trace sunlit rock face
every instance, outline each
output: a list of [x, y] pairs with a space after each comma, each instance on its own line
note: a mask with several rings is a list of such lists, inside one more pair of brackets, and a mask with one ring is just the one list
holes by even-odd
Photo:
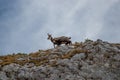
[[120, 44], [118, 43], [110, 43], [99, 39], [95, 41], [89, 40], [88, 39], [83, 42], [76, 42], [71, 45], [64, 45], [54, 48], [46, 50], [40, 50], [36, 52], [28, 54], [16, 54], [12, 55], [0, 56], [1, 57], [0, 68], [0, 80], [120, 80]]

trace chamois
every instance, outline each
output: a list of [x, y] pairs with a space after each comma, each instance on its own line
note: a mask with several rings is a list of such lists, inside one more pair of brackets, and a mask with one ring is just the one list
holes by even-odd
[[55, 49], [55, 45], [60, 46], [62, 44], [68, 45], [69, 43], [69, 45], [72, 44], [71, 39], [70, 41], [71, 37], [67, 37], [63, 36], [55, 38], [52, 37], [52, 35], [48, 34], [48, 39], [51, 40], [52, 44], [53, 43]]

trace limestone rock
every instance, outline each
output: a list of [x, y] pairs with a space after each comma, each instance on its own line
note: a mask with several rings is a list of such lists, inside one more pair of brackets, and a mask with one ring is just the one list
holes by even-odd
[[[120, 80], [120, 44], [116, 44], [103, 41], [99, 39], [97, 41], [87, 40], [81, 44], [78, 44], [78, 46], [76, 42], [77, 47], [65, 46], [60, 46], [56, 48], [47, 50], [46, 51], [42, 50], [38, 52], [30, 54], [29, 56], [25, 56], [24, 58], [19, 57], [18, 59], [14, 59], [18, 61], [16, 64], [15, 61], [13, 63], [5, 65], [0, 65], [0, 76], [0, 80]], [[0, 60], [0, 64], [2, 64], [4, 62], [4, 58], [3, 58]], [[23, 61], [24, 64], [17, 64], [20, 63], [21, 63]], [[85, 52], [84, 50], [89, 51], [91, 52]], [[30, 58], [28, 61], [28, 57]]]

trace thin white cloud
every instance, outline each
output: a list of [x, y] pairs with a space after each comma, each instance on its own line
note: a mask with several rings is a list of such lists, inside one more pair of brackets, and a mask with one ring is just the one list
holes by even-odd
[[84, 19], [85, 19], [84, 23], [85, 21], [86, 31], [86, 36], [85, 34], [86, 38], [89, 38], [94, 39], [99, 38], [96, 36], [98, 36], [101, 31], [102, 33], [101, 29], [106, 26], [103, 26], [103, 22], [102, 21], [104, 20], [101, 20], [105, 17], [103, 17], [104, 15], [111, 6], [115, 3], [117, 2], [115, 0], [111, 0], [107, 1], [108, 0], [102, 0], [98, 1], [92, 0], [93, 1], [89, 1], [87, 8], [88, 8], [88, 12], [86, 14]]
[[18, 14], [15, 14], [15, 17], [11, 20], [7, 20], [7, 23], [13, 27], [13, 29], [9, 35], [9, 40], [5, 47], [7, 50], [6, 52], [29, 52], [34, 51], [39, 49], [43, 49], [52, 47], [52, 43], [49, 42], [51, 41], [47, 41], [47, 33], [52, 33], [54, 37], [55, 36], [60, 36], [62, 35], [71, 36], [73, 41], [80, 41], [86, 38], [94, 39], [99, 38], [102, 28], [104, 28], [103, 22], [104, 16], [111, 7], [113, 5], [118, 1], [120, 0], [30, 0], [24, 1], [26, 0], [21, 0], [18, 7], [19, 7], [20, 11], [18, 9]]

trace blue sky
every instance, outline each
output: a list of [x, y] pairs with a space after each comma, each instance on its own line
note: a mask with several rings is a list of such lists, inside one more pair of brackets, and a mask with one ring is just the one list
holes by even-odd
[[1, 36], [0, 43], [0, 55], [15, 53], [21, 52], [26, 53], [34, 52], [40, 49], [44, 49], [53, 48], [53, 46], [51, 42], [47, 40], [47, 33], [51, 33], [55, 37], [64, 35], [67, 36], [71, 36], [73, 42], [78, 41], [83, 41], [87, 38], [95, 40], [99, 38], [100, 39], [111, 42], [120, 42], [120, 35], [119, 37], [120, 31], [120, 4], [120, 0], [0, 0], [0, 38]]

